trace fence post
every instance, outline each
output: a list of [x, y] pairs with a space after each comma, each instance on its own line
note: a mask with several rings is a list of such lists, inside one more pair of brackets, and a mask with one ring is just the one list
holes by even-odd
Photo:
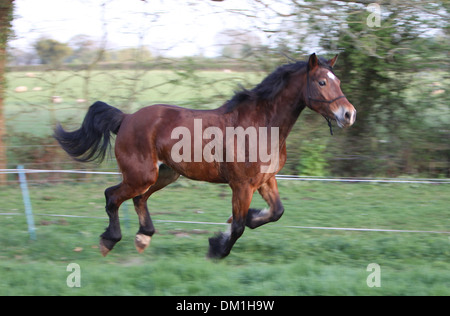
[[22, 192], [23, 199], [27, 221], [29, 234], [31, 240], [36, 240], [36, 235], [34, 221], [32, 212], [32, 208], [27, 184], [26, 175], [23, 169], [23, 165], [19, 165], [18, 168], [19, 172], [18, 172], [21, 190]]

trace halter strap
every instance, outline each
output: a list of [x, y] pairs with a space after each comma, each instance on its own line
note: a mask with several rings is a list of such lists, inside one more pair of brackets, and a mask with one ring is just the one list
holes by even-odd
[[342, 95], [338, 97], [331, 100], [322, 100], [313, 98], [309, 96], [308, 97], [309, 100], [312, 101], [326, 103], [330, 104], [334, 102], [339, 99], [343, 98], [347, 98], [346, 97], [345, 95]]

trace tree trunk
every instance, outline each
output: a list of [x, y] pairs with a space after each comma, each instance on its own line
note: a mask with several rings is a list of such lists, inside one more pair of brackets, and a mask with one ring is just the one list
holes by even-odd
[[[6, 124], [4, 114], [4, 98], [6, 83], [5, 73], [6, 59], [6, 51], [7, 41], [11, 32], [11, 25], [13, 10], [13, 4], [14, 0], [0, 0], [0, 169], [7, 169], [7, 160], [5, 143], [6, 129]], [[6, 184], [6, 174], [0, 173], [0, 186]]]

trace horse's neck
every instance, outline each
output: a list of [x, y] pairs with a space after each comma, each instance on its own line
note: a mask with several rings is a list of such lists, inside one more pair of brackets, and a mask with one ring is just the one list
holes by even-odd
[[226, 104], [215, 110], [222, 116], [228, 117], [229, 121], [227, 121], [229, 124], [242, 126], [245, 128], [249, 126], [269, 127], [275, 127], [279, 128], [279, 134], [281, 142], [283, 144], [300, 114], [306, 105], [305, 100], [306, 86], [304, 86], [305, 73], [299, 73], [292, 76], [289, 83], [283, 91], [273, 100], [267, 101], [257, 100], [243, 106], [236, 106], [232, 111], [228, 112]]
[[263, 105], [268, 109], [265, 111], [266, 115], [266, 120], [268, 127], [278, 127], [279, 129], [280, 140], [285, 140], [289, 134], [293, 126], [297, 120], [300, 114], [306, 105], [303, 91], [305, 91], [300, 83], [296, 78], [292, 78], [290, 84], [272, 101]]

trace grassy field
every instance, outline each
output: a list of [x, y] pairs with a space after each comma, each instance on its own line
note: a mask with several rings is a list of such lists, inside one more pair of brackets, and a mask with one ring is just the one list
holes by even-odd
[[[29, 73], [19, 72], [7, 73], [8, 85], [5, 112], [8, 122], [8, 128], [16, 132], [29, 133], [32, 125], [34, 135], [43, 136], [50, 135], [53, 127], [53, 120], [64, 121], [70, 118], [75, 125], [80, 123], [90, 105], [97, 100], [101, 100], [130, 113], [144, 106], [160, 103], [174, 104], [191, 108], [198, 108], [205, 109], [218, 107], [233, 96], [233, 92], [240, 84], [250, 89], [261, 80], [263, 74], [257, 72], [199, 71], [194, 74], [187, 71], [169, 71], [161, 70], [143, 71], [123, 70], [80, 72], [65, 71], [56, 71]], [[60, 96], [60, 103], [52, 103], [52, 96]], [[26, 87], [27, 91], [18, 93], [14, 91], [18, 87]]]
[[[280, 191], [286, 211], [281, 220], [250, 231], [248, 227], [227, 258], [217, 262], [205, 259], [209, 236], [226, 229], [225, 225], [175, 223], [166, 221], [190, 221], [216, 223], [224, 223], [231, 212], [230, 205], [231, 193], [227, 186], [195, 182], [183, 179], [152, 196], [149, 206], [157, 231], [149, 248], [141, 255], [134, 248], [134, 235], [138, 228], [136, 215], [131, 204], [124, 205], [120, 210], [123, 239], [105, 259], [101, 256], [97, 247], [98, 237], [107, 225], [103, 196], [103, 189], [115, 183], [114, 179], [96, 176], [87, 183], [34, 184], [29, 187], [35, 216], [37, 240], [29, 240], [25, 215], [0, 215], [0, 295], [450, 295], [450, 234], [343, 231], [293, 228], [287, 226], [373, 228], [407, 230], [450, 231], [450, 198], [448, 185], [388, 184], [358, 184], [279, 181]], [[17, 185], [0, 189], [0, 213], [23, 213], [22, 197]], [[66, 281], [71, 272], [66, 270], [69, 263], [77, 263], [81, 270], [81, 287], [68, 287]], [[380, 266], [381, 287], [368, 287], [366, 281], [371, 271], [366, 270], [369, 263], [376, 263]], [[259, 195], [255, 195], [252, 207], [266, 206]], [[49, 214], [77, 215], [86, 217], [54, 217]]]

